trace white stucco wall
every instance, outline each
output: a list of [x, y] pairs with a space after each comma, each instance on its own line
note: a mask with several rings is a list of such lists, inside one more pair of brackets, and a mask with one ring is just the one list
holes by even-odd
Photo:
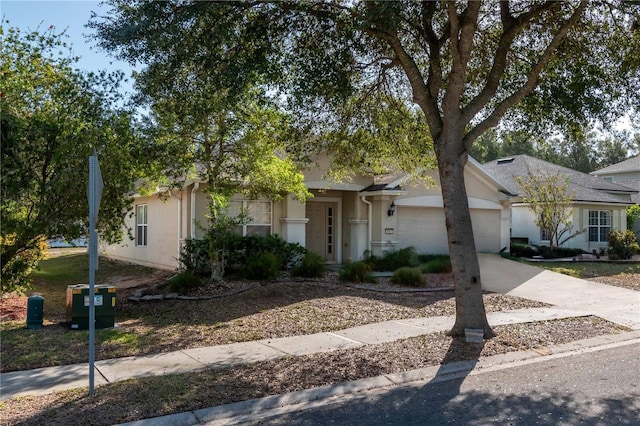
[[[570, 248], [579, 248], [585, 251], [589, 252], [607, 247], [607, 242], [590, 242], [588, 231], [589, 221], [588, 219], [590, 210], [600, 210], [611, 211], [611, 230], [626, 230], [626, 207], [618, 205], [605, 205], [582, 203], [576, 203], [573, 208], [571, 231], [567, 235], [580, 231], [580, 233], [563, 244], [563, 247]], [[530, 244], [537, 245], [548, 245], [548, 241], [540, 241], [540, 229], [534, 223], [535, 217], [531, 210], [525, 205], [515, 203], [512, 207], [511, 217], [512, 221], [512, 237], [524, 238], [528, 238]]]
[[176, 269], [181, 233], [180, 219], [185, 217], [187, 202], [184, 192], [179, 192], [164, 200], [155, 195], [136, 199], [134, 205], [134, 214], [126, 219], [126, 226], [131, 229], [134, 236], [136, 232], [135, 210], [137, 205], [147, 204], [147, 246], [137, 246], [135, 239], [130, 239], [127, 233], [123, 231], [124, 240], [120, 243], [111, 245], [101, 244], [100, 248], [101, 254], [114, 259], [126, 261], [152, 267], [172, 270]]

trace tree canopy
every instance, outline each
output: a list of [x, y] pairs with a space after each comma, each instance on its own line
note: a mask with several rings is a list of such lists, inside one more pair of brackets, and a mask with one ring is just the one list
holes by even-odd
[[53, 29], [23, 34], [19, 29], [1, 26], [0, 30], [3, 39], [1, 64], [2, 76], [1, 88], [2, 168], [0, 177], [1, 199], [3, 290], [11, 289], [10, 281], [19, 286], [25, 282], [15, 265], [11, 266], [17, 281], [13, 281], [8, 265], [18, 257], [41, 250], [43, 238], [63, 237], [69, 240], [88, 235], [88, 204], [86, 192], [88, 176], [88, 159], [95, 148], [102, 161], [102, 170], [105, 184], [98, 227], [102, 237], [108, 241], [122, 239], [122, 227], [134, 181], [142, 175], [145, 163], [143, 142], [136, 134], [131, 111], [112, 106], [117, 97], [114, 87], [122, 76], [102, 74], [87, 75], [71, 68], [75, 60], [69, 53], [62, 34], [56, 34]]
[[559, 165], [586, 173], [623, 161], [639, 152], [635, 146], [634, 139], [628, 130], [613, 130], [605, 134], [601, 132], [589, 131], [584, 128], [571, 126], [571, 131], [564, 135], [531, 135], [528, 131], [516, 130], [499, 132], [493, 129], [483, 134], [470, 150], [470, 155], [481, 163], [485, 163], [499, 158], [522, 154], [532, 156]]
[[[185, 75], [194, 86], [202, 82], [235, 100], [250, 85], [257, 82], [270, 89], [298, 118], [333, 131], [346, 101], [364, 93], [374, 98], [381, 93], [403, 101], [406, 109], [422, 113], [429, 138], [411, 139], [417, 144], [432, 143], [438, 165], [455, 283], [457, 315], [452, 334], [462, 334], [465, 328], [483, 329], [487, 337], [494, 335], [487, 322], [482, 299], [481, 283], [463, 174], [470, 148], [483, 134], [505, 118], [514, 126], [532, 128], [586, 122], [594, 117], [604, 122], [638, 107], [639, 13], [636, 2], [616, 1], [567, 1], [563, 2], [517, 1], [361, 2], [343, 1], [205, 2], [177, 1], [157, 2], [112, 0], [110, 15], [92, 20], [102, 46], [115, 52], [119, 57], [147, 64], [139, 78], [145, 84], [161, 81], [169, 87], [175, 75]], [[424, 152], [424, 145], [418, 145], [415, 152]]]

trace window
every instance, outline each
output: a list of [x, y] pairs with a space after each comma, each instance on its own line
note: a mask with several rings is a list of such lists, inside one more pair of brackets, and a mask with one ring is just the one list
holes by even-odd
[[608, 234], [611, 229], [611, 211], [589, 211], [589, 242], [606, 242]]
[[548, 241], [550, 240], [549, 235], [545, 229], [540, 229], [540, 240], [543, 241]]
[[232, 217], [237, 217], [243, 210], [246, 211], [249, 221], [245, 224], [237, 228], [237, 232], [243, 236], [252, 235], [257, 235], [268, 236], [271, 234], [272, 220], [272, 203], [269, 201], [245, 200], [234, 200], [229, 204], [228, 214]]
[[147, 212], [147, 205], [137, 205], [136, 208], [136, 246], [147, 246], [147, 235], [148, 231]]

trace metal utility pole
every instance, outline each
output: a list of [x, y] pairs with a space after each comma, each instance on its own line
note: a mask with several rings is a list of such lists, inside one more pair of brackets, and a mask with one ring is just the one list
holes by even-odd
[[94, 154], [89, 157], [89, 184], [88, 190], [89, 212], [89, 394], [94, 395], [95, 345], [95, 272], [98, 267], [98, 234], [96, 229], [96, 225], [103, 187], [103, 182], [96, 152], [94, 148]]

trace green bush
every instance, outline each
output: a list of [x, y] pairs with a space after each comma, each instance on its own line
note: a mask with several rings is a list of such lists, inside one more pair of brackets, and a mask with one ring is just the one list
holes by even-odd
[[168, 287], [170, 292], [174, 292], [182, 295], [192, 289], [198, 288], [202, 283], [199, 277], [189, 272], [182, 272], [172, 277], [168, 282]]
[[209, 251], [209, 239], [186, 239], [183, 246], [180, 249], [178, 261], [179, 263], [179, 270], [200, 276], [210, 274], [211, 270], [211, 261]]
[[277, 257], [280, 261], [279, 269], [287, 269], [299, 263], [306, 253], [306, 249], [297, 243], [288, 243], [277, 235], [267, 236], [252, 235], [244, 237], [236, 234], [232, 234], [219, 241], [220, 249], [224, 246], [226, 253], [227, 266], [232, 269], [241, 270], [246, 266], [246, 261], [249, 257], [254, 256], [260, 253], [271, 253]]
[[510, 245], [510, 253], [512, 256], [530, 258], [539, 254], [535, 247], [531, 246], [527, 244], [519, 243], [515, 243], [513, 241]]
[[436, 260], [449, 259], [449, 255], [447, 254], [419, 254], [418, 257], [419, 265], [425, 264], [431, 262], [429, 261]]
[[376, 283], [377, 279], [371, 274], [372, 270], [372, 266], [364, 261], [359, 261], [357, 262], [348, 262], [343, 264], [339, 272], [339, 280], [344, 281], [350, 281], [356, 283], [365, 282]]
[[452, 271], [451, 261], [449, 256], [444, 257], [442, 256], [433, 259], [426, 263], [421, 266], [421, 271], [424, 273], [447, 273]]
[[416, 287], [422, 285], [426, 282], [424, 275], [420, 267], [402, 267], [395, 271], [391, 278], [391, 282], [397, 285], [405, 286], [409, 286]]
[[252, 255], [247, 258], [245, 267], [243, 271], [243, 274], [246, 278], [254, 280], [269, 279], [274, 279], [278, 277], [280, 270], [281, 260], [274, 253], [268, 252], [261, 252], [256, 254]]
[[292, 275], [295, 276], [310, 278], [321, 277], [326, 270], [326, 265], [323, 258], [315, 253], [308, 251], [305, 255], [301, 260], [292, 270]]
[[371, 264], [374, 270], [379, 271], [394, 271], [402, 267], [414, 267], [419, 265], [418, 255], [414, 247], [408, 247], [397, 250], [385, 251], [382, 257], [371, 255], [366, 258], [364, 262]]
[[557, 247], [552, 250], [546, 246], [542, 246], [538, 248], [538, 250], [540, 255], [547, 259], [555, 259], [560, 258], [573, 257], [579, 255], [583, 253], [582, 249], [575, 248], [571, 248]]
[[629, 259], [636, 253], [640, 252], [640, 247], [637, 242], [635, 234], [632, 231], [628, 230], [626, 231], [613, 231], [608, 234], [608, 240], [609, 246], [607, 251], [609, 258], [613, 260], [620, 259], [622, 260]]

